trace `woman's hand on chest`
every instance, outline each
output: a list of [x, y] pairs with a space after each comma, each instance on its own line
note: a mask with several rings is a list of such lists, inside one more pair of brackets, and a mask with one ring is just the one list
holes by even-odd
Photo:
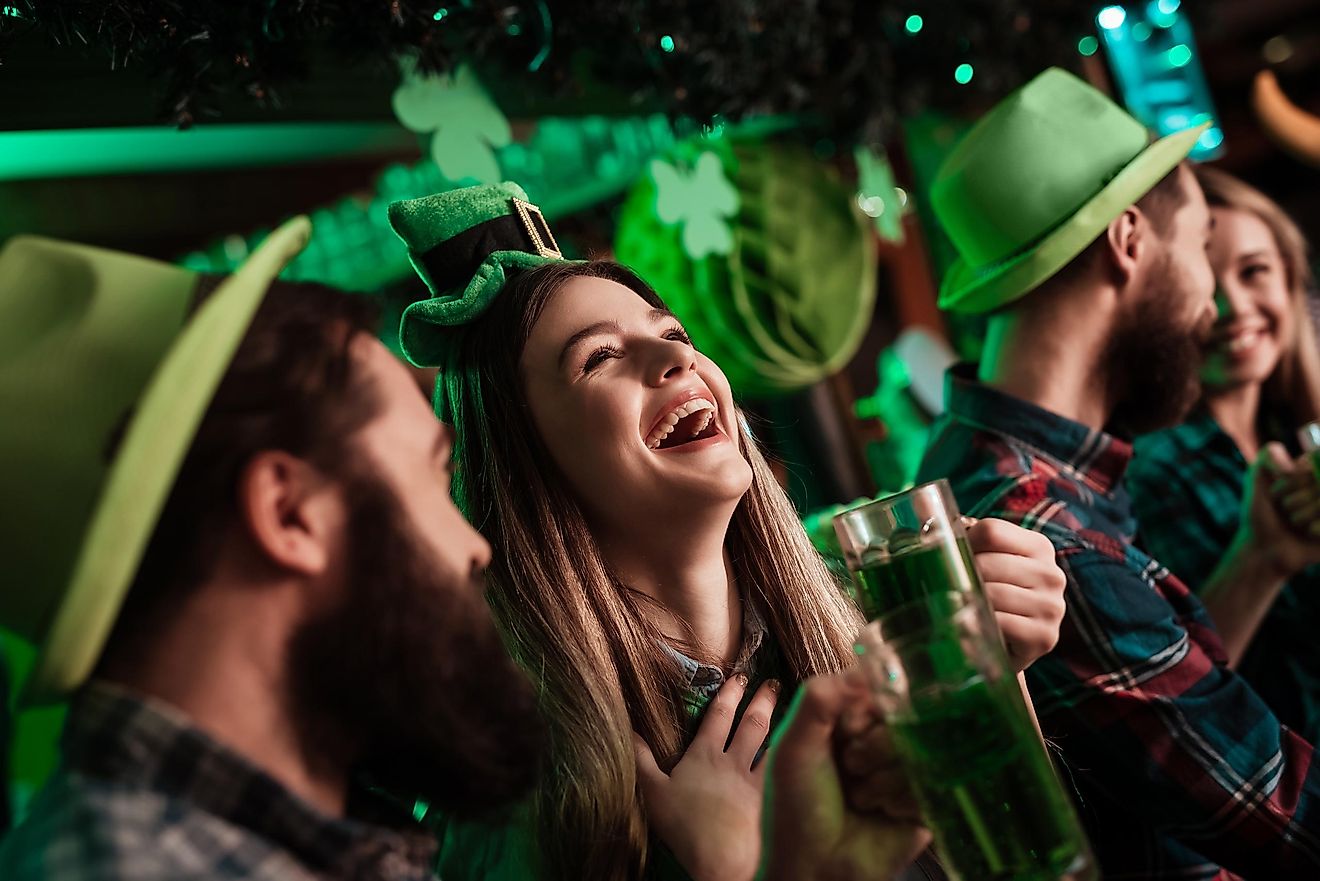
[[681, 759], [668, 774], [659, 768], [648, 745], [634, 734], [639, 781], [653, 833], [667, 846], [694, 881], [740, 881], [753, 878], [760, 858], [761, 842], [760, 828], [764, 767], [756, 760], [767, 738], [780, 686], [772, 679], [761, 686], [734, 727], [735, 718], [748, 681], [741, 674], [726, 682], [707, 708], [696, 735]]

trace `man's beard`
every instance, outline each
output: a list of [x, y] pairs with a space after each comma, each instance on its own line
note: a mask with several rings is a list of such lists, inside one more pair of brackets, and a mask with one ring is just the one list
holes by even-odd
[[301, 625], [290, 645], [291, 682], [301, 721], [304, 748], [310, 757], [352, 744], [362, 756], [356, 770], [376, 786], [403, 798], [421, 798], [452, 816], [478, 819], [510, 806], [533, 786], [544, 747], [544, 730], [530, 682], [509, 657], [494, 626], [477, 577], [462, 585], [446, 583], [432, 551], [416, 537], [413, 525], [393, 493], [377, 477], [358, 474], [346, 478], [346, 494], [352, 505], [347, 526], [349, 542], [345, 601]]
[[1154, 273], [1143, 300], [1112, 333], [1101, 362], [1106, 371], [1109, 400], [1114, 403], [1109, 428], [1132, 436], [1171, 426], [1182, 420], [1197, 399], [1199, 392], [1200, 349], [1197, 340], [1197, 327], [1179, 323], [1178, 315], [1185, 310], [1186, 293], [1179, 286], [1180, 280], [1166, 256], [1163, 266]]

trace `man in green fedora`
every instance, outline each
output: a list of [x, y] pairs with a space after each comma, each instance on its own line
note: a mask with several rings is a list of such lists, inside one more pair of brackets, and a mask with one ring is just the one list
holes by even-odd
[[[0, 624], [39, 647], [21, 697], [30, 704], [72, 698], [59, 771], [0, 846], [2, 879], [430, 879], [434, 841], [411, 822], [412, 795], [476, 818], [517, 799], [534, 779], [542, 740], [532, 687], [503, 650], [476, 578], [489, 558], [489, 546], [463, 519], [448, 496], [450, 439], [407, 370], [375, 337], [375, 310], [365, 298], [273, 281], [310, 235], [303, 217], [277, 230], [234, 275], [214, 284], [178, 267], [98, 249], [30, 237], [12, 239], [0, 255]], [[378, 788], [408, 796], [401, 810], [370, 793]]]
[[[1005, 518], [1049, 536], [1068, 579], [1067, 613], [1056, 649], [1026, 672], [1043, 732], [1060, 751], [1105, 877], [1132, 879], [1320, 878], [1320, 774], [1312, 746], [1283, 727], [1251, 688], [1228, 668], [1220, 636], [1202, 604], [1175, 575], [1131, 544], [1135, 527], [1122, 477], [1133, 452], [1127, 436], [1178, 421], [1195, 398], [1198, 357], [1194, 332], [1213, 317], [1214, 278], [1205, 254], [1210, 218], [1203, 194], [1183, 161], [1202, 131], [1194, 128], [1151, 142], [1144, 127], [1098, 91], [1062, 70], [1050, 69], [1004, 100], [979, 121], [943, 164], [931, 194], [933, 208], [960, 254], [942, 282], [941, 305], [948, 310], [989, 316], [983, 359], [975, 369], [954, 368], [948, 376], [945, 418], [935, 427], [919, 479], [949, 477], [962, 508], [973, 516]], [[1278, 458], [1257, 464], [1254, 528], [1222, 567], [1220, 588], [1251, 603], [1253, 591], [1280, 567], [1315, 558], [1316, 552], [1288, 529], [1269, 495], [1270, 485], [1299, 469], [1278, 450]]]

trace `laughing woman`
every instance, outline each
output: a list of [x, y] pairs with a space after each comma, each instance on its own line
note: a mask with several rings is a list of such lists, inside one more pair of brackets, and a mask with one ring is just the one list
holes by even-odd
[[[392, 205], [390, 218], [434, 298], [409, 306], [401, 325], [403, 350], [417, 363], [440, 365], [436, 411], [456, 427], [456, 499], [496, 551], [487, 576], [488, 596], [512, 653], [537, 681], [552, 736], [552, 760], [538, 792], [510, 829], [444, 827], [440, 873], [445, 878], [628, 879], [680, 875], [669, 855], [696, 879], [750, 879], [758, 860], [761, 775], [756, 763], [779, 695], [807, 677], [849, 667], [860, 614], [820, 560], [741, 417], [722, 371], [693, 347], [681, 325], [647, 284], [614, 262], [565, 262], [541, 216], [516, 187], [501, 184]], [[985, 522], [971, 532], [980, 568], [1019, 668], [1052, 647], [1062, 615], [1063, 580], [1047, 542], [1004, 523]]]
[[[1320, 417], [1320, 357], [1308, 303], [1310, 279], [1306, 243], [1299, 229], [1277, 204], [1249, 185], [1213, 168], [1196, 169], [1214, 220], [1208, 253], [1217, 278], [1218, 319], [1202, 338], [1201, 401], [1185, 424], [1140, 439], [1129, 479], [1141, 542], [1200, 593], [1223, 636], [1232, 664], [1254, 687], [1283, 721], [1313, 742], [1320, 736], [1320, 654], [1315, 651], [1315, 634], [1320, 622], [1320, 570], [1305, 560], [1282, 557], [1264, 562], [1248, 593], [1219, 591], [1219, 585], [1235, 582], [1215, 569], [1226, 549], [1247, 539], [1248, 531], [1270, 532], [1242, 514], [1253, 462], [1272, 441], [1291, 447], [1299, 427]], [[1305, 488], [1288, 499], [1297, 526], [1307, 526], [1317, 513]], [[1267, 506], [1252, 509], [1253, 514], [1269, 516]]]

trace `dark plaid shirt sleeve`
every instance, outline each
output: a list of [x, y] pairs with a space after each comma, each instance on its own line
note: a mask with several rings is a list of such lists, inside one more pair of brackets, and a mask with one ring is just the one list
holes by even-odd
[[1240, 519], [1248, 465], [1232, 440], [1205, 413], [1198, 413], [1181, 425], [1145, 436], [1136, 441], [1134, 458], [1125, 478], [1138, 524], [1136, 543], [1165, 565], [1196, 592], [1202, 589], [1234, 538]]
[[[1238, 874], [1269, 879], [1320, 878], [1320, 777], [1312, 769], [1312, 746], [1280, 725], [1248, 685], [1222, 665], [1222, 649], [1203, 609], [1165, 568], [1102, 531], [1091, 530], [1059, 497], [1044, 477], [1023, 481], [976, 513], [1001, 517], [1044, 533], [1055, 543], [1058, 561], [1068, 577], [1067, 612], [1057, 649], [1028, 670], [1038, 712], [1049, 736], [1064, 748], [1070, 768], [1156, 829]], [[1186, 594], [1187, 603], [1171, 602], [1170, 592]]]

